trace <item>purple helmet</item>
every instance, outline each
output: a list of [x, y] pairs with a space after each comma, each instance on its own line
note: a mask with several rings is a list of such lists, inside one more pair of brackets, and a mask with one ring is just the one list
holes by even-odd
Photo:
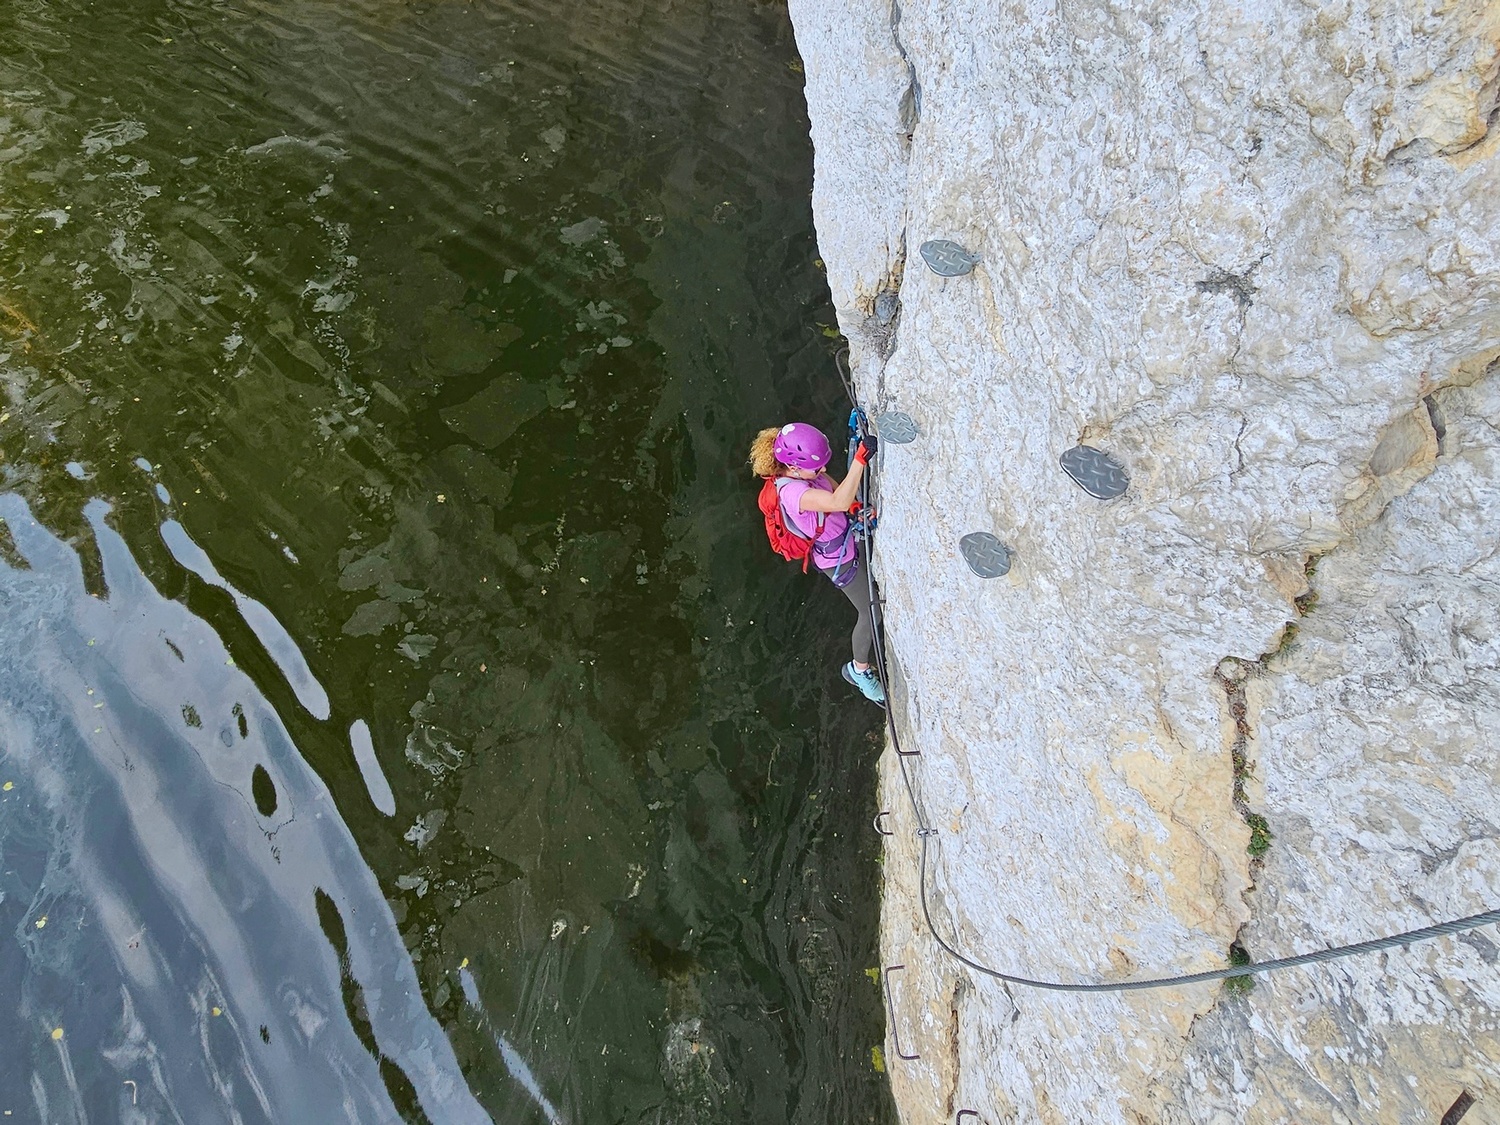
[[776, 460], [783, 464], [802, 469], [814, 470], [823, 468], [831, 459], [831, 449], [827, 437], [816, 428], [806, 423], [796, 422], [783, 426], [775, 438], [773, 449]]

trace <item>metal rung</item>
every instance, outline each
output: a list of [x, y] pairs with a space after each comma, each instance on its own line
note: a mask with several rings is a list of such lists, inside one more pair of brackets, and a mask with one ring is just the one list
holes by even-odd
[[890, 979], [890, 974], [897, 971], [904, 971], [906, 967], [903, 963], [891, 966], [887, 966], [883, 975], [891, 1027], [891, 1033], [898, 1057], [907, 1060], [914, 1060], [920, 1057], [919, 1053], [906, 1053], [901, 1046], [896, 1025], [895, 1009]]

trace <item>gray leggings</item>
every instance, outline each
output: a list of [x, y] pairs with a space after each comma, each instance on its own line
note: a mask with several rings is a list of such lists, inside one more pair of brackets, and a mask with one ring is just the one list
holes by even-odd
[[[852, 659], [861, 664], [870, 664], [873, 647], [874, 620], [870, 598], [870, 588], [867, 568], [869, 564], [867, 544], [860, 542], [858, 549], [857, 561], [852, 578], [841, 590], [858, 612], [858, 617], [851, 635]], [[835, 573], [834, 569], [820, 569], [822, 573], [832, 579]], [[840, 577], [849, 572], [846, 566]]]

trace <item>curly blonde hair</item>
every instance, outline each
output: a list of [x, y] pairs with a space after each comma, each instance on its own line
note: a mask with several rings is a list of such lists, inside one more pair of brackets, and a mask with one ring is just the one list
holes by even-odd
[[770, 427], [760, 431], [751, 443], [748, 462], [754, 474], [763, 478], [773, 478], [784, 474], [787, 468], [776, 459], [774, 451], [774, 444], [779, 431], [779, 427]]

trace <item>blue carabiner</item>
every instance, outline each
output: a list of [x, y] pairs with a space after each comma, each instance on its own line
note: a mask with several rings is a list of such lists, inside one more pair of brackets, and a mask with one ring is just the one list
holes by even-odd
[[864, 436], [868, 431], [868, 422], [864, 411], [857, 406], [851, 410], [848, 423], [851, 439], [856, 441]]

